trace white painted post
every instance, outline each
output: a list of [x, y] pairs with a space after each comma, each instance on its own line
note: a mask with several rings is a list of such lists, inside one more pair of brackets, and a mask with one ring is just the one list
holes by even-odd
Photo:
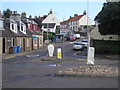
[[94, 47], [89, 47], [88, 51], [87, 60], [87, 64], [95, 65], [94, 64], [94, 54], [95, 50]]
[[51, 43], [49, 46], [48, 44], [48, 49], [49, 57], [53, 57], [54, 51], [54, 47]]

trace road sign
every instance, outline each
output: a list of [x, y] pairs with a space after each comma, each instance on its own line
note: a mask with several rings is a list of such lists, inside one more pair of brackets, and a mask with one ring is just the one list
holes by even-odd
[[60, 34], [65, 34], [66, 32], [66, 25], [60, 25]]
[[33, 36], [33, 39], [37, 39], [37, 37], [35, 36]]

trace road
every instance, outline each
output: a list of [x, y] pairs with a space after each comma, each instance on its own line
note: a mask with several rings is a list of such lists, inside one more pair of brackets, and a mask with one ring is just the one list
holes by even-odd
[[[58, 71], [66, 68], [69, 67], [84, 65], [86, 65], [86, 57], [84, 56], [76, 55], [75, 52], [77, 51], [73, 51], [72, 48], [72, 44], [71, 44], [68, 42], [66, 42], [64, 46], [65, 50], [65, 57], [67, 57], [69, 59], [62, 61], [62, 59], [58, 61], [41, 61], [40, 58], [46, 56], [47, 56], [47, 51], [46, 49], [35, 51], [37, 52], [33, 52], [27, 55], [23, 55], [18, 57], [16, 57], [9, 59], [3, 60], [3, 80], [2, 85], [3, 83], [3, 88], [118, 88], [118, 77], [55, 77], [54, 74], [58, 72]], [[95, 60], [95, 64], [98, 65], [107, 65], [115, 67], [119, 66], [118, 65], [118, 61], [116, 60], [110, 60], [96, 57]], [[61, 43], [59, 46], [55, 47], [55, 53], [56, 53], [56, 49], [59, 47], [63, 47]], [[59, 66], [54, 66], [55, 64], [59, 64]]]

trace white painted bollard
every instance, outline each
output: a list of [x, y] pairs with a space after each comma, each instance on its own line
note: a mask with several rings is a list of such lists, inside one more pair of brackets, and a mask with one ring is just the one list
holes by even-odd
[[90, 64], [94, 65], [94, 54], [95, 50], [94, 47], [89, 47], [87, 58], [87, 64]]
[[48, 44], [48, 51], [49, 57], [53, 57], [54, 51], [54, 47], [51, 43], [49, 46]]
[[57, 51], [57, 57], [58, 59], [62, 58], [61, 49], [62, 48], [58, 48]]

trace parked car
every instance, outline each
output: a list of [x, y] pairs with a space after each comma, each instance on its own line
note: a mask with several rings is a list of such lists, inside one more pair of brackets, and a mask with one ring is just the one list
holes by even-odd
[[75, 42], [73, 46], [73, 50], [84, 50], [84, 45], [83, 44], [79, 42]]
[[83, 45], [84, 43], [84, 47], [87, 48], [88, 42], [88, 40], [86, 39], [84, 39], [80, 42], [82, 42]]
[[77, 38], [75, 39], [79, 39], [80, 38], [80, 34], [76, 34], [72, 35]]
[[67, 42], [68, 40], [69, 42], [70, 38], [69, 36], [65, 36], [64, 38]]
[[77, 39], [73, 36], [68, 36], [70, 37], [70, 41], [75, 41]]

